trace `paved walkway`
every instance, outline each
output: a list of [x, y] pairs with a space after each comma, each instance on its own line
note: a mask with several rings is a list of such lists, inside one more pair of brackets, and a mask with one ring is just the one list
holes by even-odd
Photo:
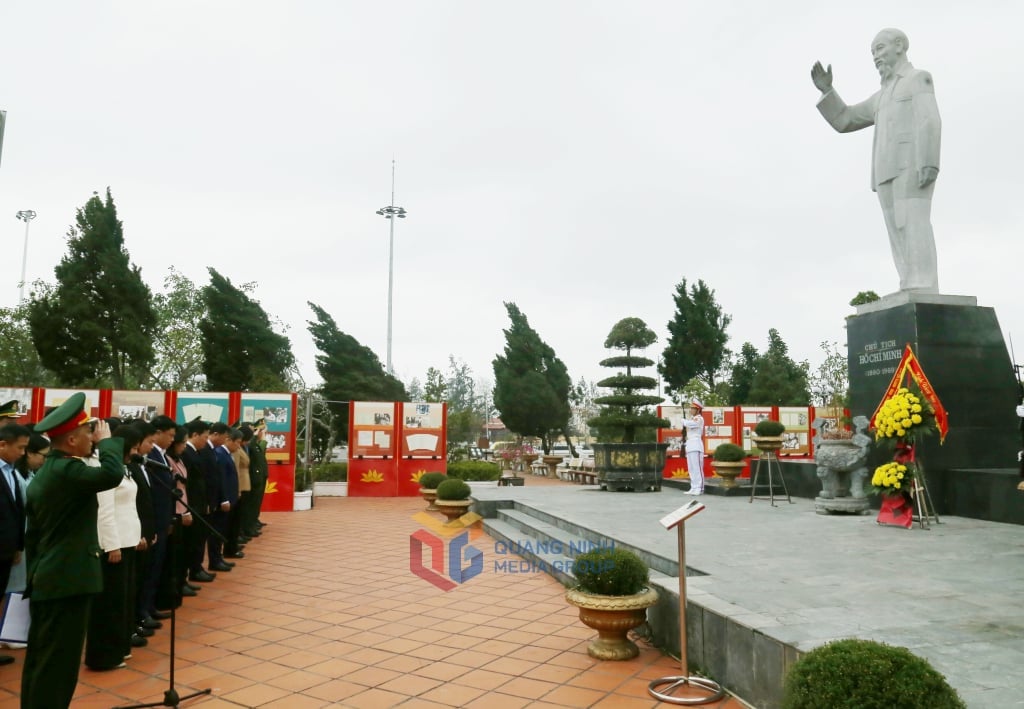
[[[271, 525], [249, 545], [234, 571], [221, 574], [178, 611], [176, 689], [180, 695], [211, 687], [214, 694], [187, 701], [182, 706], [301, 709], [325, 707], [485, 707], [489, 709], [528, 707], [606, 707], [628, 709], [661, 706], [646, 694], [649, 680], [678, 673], [678, 662], [641, 642], [641, 656], [630, 662], [599, 662], [588, 657], [585, 647], [594, 633], [582, 625], [556, 581], [543, 573], [495, 573], [493, 567], [446, 593], [409, 572], [410, 535], [424, 527], [413, 518], [425, 505], [413, 498], [319, 498], [313, 511], [261, 515]], [[127, 668], [104, 673], [81, 670], [74, 708], [88, 709], [162, 700], [169, 680], [169, 620], [145, 648], [135, 650]], [[17, 707], [24, 651], [11, 651], [17, 663], [0, 668], [0, 709]], [[706, 707], [741, 709], [740, 701], [728, 699]], [[564, 483], [528, 477], [527, 488]], [[494, 543], [483, 534], [471, 543], [483, 550]]]
[[[701, 499], [707, 509], [686, 525], [687, 566], [704, 574], [688, 577], [687, 600], [761, 634], [805, 651], [834, 639], [849, 637], [872, 639], [906, 647], [930, 661], [960, 693], [969, 707], [1004, 709], [1024, 706], [1024, 551], [1024, 527], [946, 515], [929, 530], [879, 527], [874, 514], [859, 516], [817, 515], [812, 500], [778, 497], [774, 508], [767, 500], [704, 495]], [[675, 562], [677, 554], [676, 536], [663, 530], [657, 520], [692, 499], [678, 490], [664, 488], [660, 493], [605, 493], [592, 486], [543, 489], [528, 486], [479, 491], [479, 500], [510, 499], [565, 522], [605, 534], [617, 543], [640, 549]], [[721, 678], [729, 674], [725, 655], [701, 658], [691, 651], [690, 660]], [[749, 662], [737, 653], [740, 674], [749, 672]], [[1024, 495], [1010, 503], [1024, 504]]]

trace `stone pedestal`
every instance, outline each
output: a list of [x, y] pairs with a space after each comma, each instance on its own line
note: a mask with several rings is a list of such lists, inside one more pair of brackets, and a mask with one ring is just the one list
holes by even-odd
[[[1020, 435], [1014, 409], [1017, 403], [1017, 383], [994, 309], [978, 306], [972, 297], [898, 293], [858, 308], [858, 314], [847, 318], [851, 414], [871, 417], [883, 396], [908, 342], [912, 347], [924, 371], [948, 413], [950, 429], [943, 446], [936, 435], [918, 447], [918, 456], [927, 470], [1015, 466]], [[868, 465], [871, 469], [881, 461], [873, 454]]]

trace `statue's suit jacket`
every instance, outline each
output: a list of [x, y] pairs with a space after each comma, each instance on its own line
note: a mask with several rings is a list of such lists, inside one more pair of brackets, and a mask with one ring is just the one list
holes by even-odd
[[895, 78], [866, 100], [851, 106], [846, 105], [834, 89], [823, 95], [817, 105], [818, 110], [833, 128], [842, 133], [855, 131], [872, 125], [876, 126], [874, 138], [871, 189], [896, 178], [904, 169], [916, 171], [924, 167], [939, 168], [941, 121], [936, 103], [931, 75], [925, 71], [916, 69], [907, 61], [895, 70]]

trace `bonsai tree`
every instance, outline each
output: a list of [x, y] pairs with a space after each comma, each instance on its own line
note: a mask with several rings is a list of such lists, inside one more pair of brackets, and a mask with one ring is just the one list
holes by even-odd
[[608, 547], [600, 547], [576, 556], [573, 565], [573, 573], [577, 582], [576, 589], [586, 593], [611, 596], [628, 596], [640, 593], [647, 588], [649, 580], [649, 570], [647, 564], [634, 553], [624, 549]]
[[929, 663], [906, 649], [868, 640], [846, 639], [826, 644], [806, 654], [791, 667], [784, 684], [783, 709], [817, 709], [821, 707], [839, 708], [896, 707], [903, 709], [959, 709], [966, 706], [957, 693]]
[[772, 437], [779, 436], [785, 431], [785, 427], [781, 422], [767, 419], [763, 419], [756, 424], [754, 431], [754, 436], [765, 437]]
[[431, 489], [436, 490], [441, 483], [448, 479], [444, 473], [436, 472], [429, 472], [422, 475], [419, 480], [420, 487], [424, 489]]
[[746, 451], [738, 445], [731, 443], [722, 443], [715, 448], [713, 454], [713, 460], [717, 462], [740, 462], [744, 461], [747, 455]]
[[599, 381], [598, 386], [614, 389], [614, 394], [595, 398], [594, 402], [605, 407], [597, 417], [590, 419], [589, 424], [605, 431], [621, 432], [621, 443], [635, 443], [638, 429], [649, 428], [667, 428], [670, 424], [649, 411], [648, 407], [663, 402], [663, 397], [635, 393], [644, 390], [656, 389], [657, 383], [653, 377], [632, 374], [634, 369], [653, 366], [654, 360], [632, 354], [633, 350], [646, 348], [658, 339], [640, 318], [625, 318], [614, 325], [604, 344], [605, 348], [620, 350], [625, 354], [601, 360], [600, 366], [612, 368], [624, 368], [624, 372]]
[[437, 487], [437, 500], [458, 501], [468, 500], [472, 491], [469, 485], [465, 482], [456, 478], [450, 478], [440, 483]]

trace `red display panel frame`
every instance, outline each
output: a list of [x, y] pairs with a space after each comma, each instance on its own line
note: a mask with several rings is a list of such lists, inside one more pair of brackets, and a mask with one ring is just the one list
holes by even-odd
[[400, 402], [400, 427], [401, 454], [402, 458], [415, 458], [444, 459], [446, 455], [447, 404], [443, 402]]

